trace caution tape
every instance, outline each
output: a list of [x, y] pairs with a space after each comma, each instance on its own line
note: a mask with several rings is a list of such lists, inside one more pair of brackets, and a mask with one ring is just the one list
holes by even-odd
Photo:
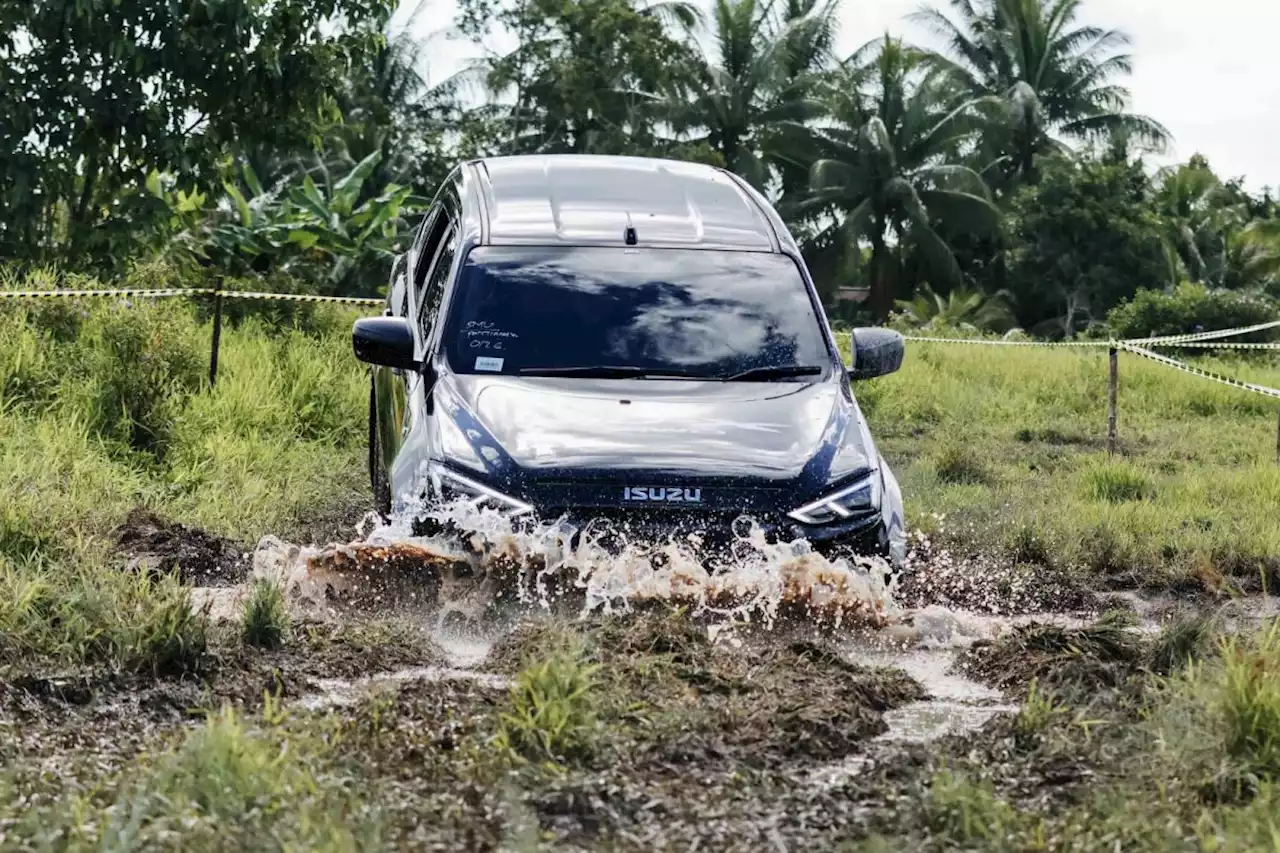
[[261, 292], [218, 291], [217, 295], [232, 298], [278, 300], [293, 301], [368, 305], [384, 305], [384, 299], [329, 296], [306, 294], [288, 294]]
[[109, 289], [87, 290], [49, 290], [27, 291], [0, 291], [0, 298], [16, 299], [21, 298], [68, 298], [108, 296], [130, 297], [158, 297], [204, 295], [211, 295], [217, 292], [212, 289], [200, 289], [183, 288], [179, 289]]
[[1140, 347], [1126, 341], [1118, 341], [1118, 348], [1157, 362], [1181, 371], [1226, 385], [1280, 399], [1280, 390], [1228, 377], [1199, 368]]
[[914, 336], [904, 336], [905, 341], [916, 342], [1002, 346], [1043, 347], [1055, 348], [1072, 347], [1108, 347], [1112, 345], [1109, 341], [1062, 341], [1058, 342], [1044, 341], [974, 339], [956, 339]]
[[[1280, 342], [1262, 343], [1188, 341], [1186, 342], [1178, 342], [1149, 344], [1149, 346], [1210, 349], [1239, 350], [1280, 350]], [[1134, 343], [1132, 340], [1127, 343]]]
[[1127, 339], [1126, 343], [1137, 345], [1143, 345], [1185, 343], [1207, 341], [1257, 332], [1280, 327], [1280, 320], [1276, 320], [1245, 327], [1222, 330], [1153, 337], [1142, 339]]
[[153, 298], [179, 296], [217, 296], [236, 298], [367, 305], [384, 305], [383, 299], [333, 296], [306, 294], [292, 294], [261, 292], [227, 291], [212, 289], [180, 288], [176, 289], [121, 289], [0, 291], [0, 298], [12, 299], [33, 298], [128, 297], [142, 297]]

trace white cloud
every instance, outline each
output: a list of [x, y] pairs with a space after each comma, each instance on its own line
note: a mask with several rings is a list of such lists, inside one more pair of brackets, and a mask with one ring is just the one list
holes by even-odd
[[[1175, 148], [1162, 162], [1182, 161], [1198, 151], [1207, 157], [1217, 173], [1226, 177], [1244, 176], [1250, 190], [1280, 186], [1280, 74], [1269, 50], [1280, 48], [1280, 3], [1275, 0], [1219, 0], [1207, 5], [1196, 0], [1087, 0], [1083, 6], [1083, 22], [1126, 30], [1133, 39], [1134, 73], [1127, 83], [1133, 94], [1133, 109], [1163, 123], [1175, 137]], [[842, 55], [887, 31], [924, 42], [929, 36], [904, 19], [922, 5], [918, 0], [844, 0], [841, 18], [840, 48]], [[465, 44], [436, 40], [431, 51], [430, 79], [438, 80], [456, 71], [472, 52]], [[454, 0], [430, 0], [430, 14], [423, 14], [417, 28], [424, 34], [440, 29], [441, 22], [453, 20]], [[929, 5], [947, 7], [940, 0]]]

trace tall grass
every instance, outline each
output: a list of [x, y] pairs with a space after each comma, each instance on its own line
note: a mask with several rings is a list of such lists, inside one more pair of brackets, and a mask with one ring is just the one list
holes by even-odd
[[[111, 533], [134, 506], [145, 505], [174, 520], [250, 542], [264, 534], [307, 524], [318, 511], [359, 494], [368, 379], [349, 351], [350, 311], [316, 309], [305, 316], [306, 326], [284, 327], [279, 316], [266, 320], [247, 315], [223, 330], [217, 386], [209, 390], [206, 378], [210, 327], [198, 308], [177, 300], [55, 299], [0, 302], [0, 591], [8, 593], [0, 603], [0, 666], [95, 663], [141, 669], [192, 665], [203, 649], [202, 630], [176, 617], [181, 590], [109, 568]], [[24, 279], [6, 278], [0, 286], [47, 290], [58, 281], [48, 273], [36, 273]], [[101, 286], [95, 281], [62, 281], [77, 288]]]

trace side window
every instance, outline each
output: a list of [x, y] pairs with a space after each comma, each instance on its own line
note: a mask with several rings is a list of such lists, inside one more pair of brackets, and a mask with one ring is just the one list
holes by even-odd
[[430, 264], [438, 246], [442, 226], [446, 217], [438, 203], [426, 215], [413, 246], [410, 259], [413, 291], [415, 304], [421, 305], [421, 289], [425, 281]]
[[431, 267], [430, 276], [423, 293], [423, 297], [419, 305], [419, 326], [424, 340], [429, 337], [436, 321], [456, 251], [458, 240], [458, 230], [452, 223], [448, 223], [446, 233], [441, 241], [439, 250]]

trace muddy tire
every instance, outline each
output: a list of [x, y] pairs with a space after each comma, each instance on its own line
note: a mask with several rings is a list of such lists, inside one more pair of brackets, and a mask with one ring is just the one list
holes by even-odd
[[369, 405], [369, 469], [374, 508], [384, 519], [389, 519], [391, 508], [391, 495], [390, 486], [381, 465], [381, 452], [378, 425], [375, 389], [371, 382]]

